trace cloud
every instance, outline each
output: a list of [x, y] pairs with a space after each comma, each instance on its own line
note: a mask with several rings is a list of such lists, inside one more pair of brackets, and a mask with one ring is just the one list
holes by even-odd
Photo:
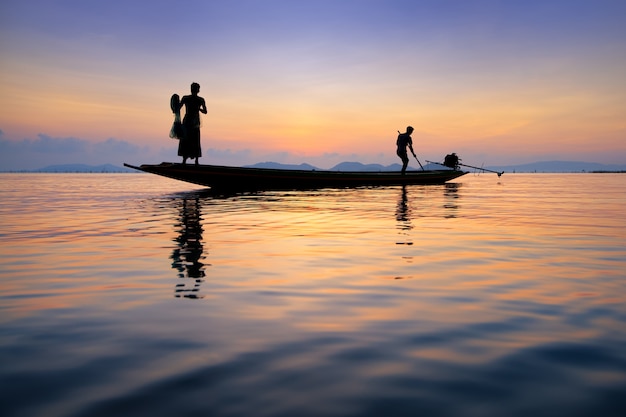
[[0, 149], [4, 152], [33, 153], [76, 153], [85, 152], [89, 145], [88, 141], [72, 137], [66, 138], [54, 138], [44, 134], [39, 134], [37, 139], [24, 139], [17, 141], [10, 140], [0, 137]]
[[129, 154], [133, 155], [141, 153], [142, 148], [129, 142], [112, 138], [107, 139], [107, 140], [93, 144], [93, 149], [97, 152], [112, 153]]
[[73, 163], [98, 164], [111, 163], [120, 165], [130, 158], [134, 160], [146, 155], [150, 155], [154, 151], [147, 147], [141, 147], [127, 141], [111, 138], [97, 142], [74, 137], [54, 137], [44, 134], [38, 134], [34, 140], [29, 138], [18, 140], [7, 139], [2, 131], [0, 131], [0, 170], [23, 170], [36, 169], [53, 164], [66, 164]]
[[43, 134], [39, 134], [37, 139], [33, 141], [25, 140], [25, 144], [29, 147], [30, 151], [34, 152], [49, 153], [60, 153], [64, 154], [81, 153], [85, 152], [89, 146], [89, 142], [74, 137], [64, 138], [54, 138]]

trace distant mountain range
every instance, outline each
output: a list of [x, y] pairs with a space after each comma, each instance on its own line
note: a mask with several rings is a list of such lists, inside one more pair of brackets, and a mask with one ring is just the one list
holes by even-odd
[[[329, 169], [331, 171], [342, 171], [346, 172], [353, 171], [367, 171], [371, 172], [386, 171], [399, 171], [402, 165], [396, 164], [385, 166], [378, 164], [363, 164], [359, 162], [343, 162]], [[306, 163], [298, 165], [283, 164], [272, 162], [265, 162], [247, 166], [245, 167], [258, 168], [280, 169], [297, 170], [315, 170], [317, 171], [324, 170]]]
[[[574, 161], [544, 161], [526, 164], [499, 166], [484, 166], [486, 169], [511, 173], [524, 173], [528, 172], [545, 173], [595, 172], [626, 172], [626, 164], [605, 164]], [[138, 171], [129, 168], [116, 166], [111, 164], [96, 165], [76, 164], [65, 164], [63, 165], [52, 165], [39, 169], [24, 171], [19, 172], [71, 173], [137, 173]], [[329, 171], [367, 171], [371, 172], [388, 171], [397, 171], [401, 170], [401, 165], [396, 163], [387, 166], [379, 164], [363, 164], [359, 162], [343, 162], [332, 167]], [[264, 162], [246, 166], [246, 167], [298, 170], [324, 170], [309, 164], [284, 164], [273, 162]], [[423, 169], [443, 169], [441, 165], [425, 163]], [[409, 167], [408, 170], [419, 170], [419, 168]]]
[[320, 170], [320, 169], [307, 163], [303, 163], [298, 165], [292, 164], [283, 164], [272, 162], [264, 162], [245, 166], [243, 167], [257, 168], [274, 169], [297, 170]]
[[492, 166], [484, 167], [496, 171], [515, 172], [559, 173], [578, 172], [602, 172], [607, 171], [626, 172], [626, 164], [605, 164], [576, 161], [541, 161], [543, 162], [538, 162], [526, 164], [505, 166]]
[[[483, 168], [499, 172], [518, 173], [528, 172], [547, 173], [593, 172], [626, 172], [626, 164], [620, 165], [615, 164], [611, 165], [605, 164], [574, 161], [545, 161], [526, 164], [501, 166], [484, 166]], [[402, 168], [400, 164], [393, 164], [385, 166], [378, 164], [363, 164], [359, 162], [343, 162], [329, 169], [332, 171], [342, 171], [346, 172], [353, 171], [398, 171]], [[313, 170], [321, 170], [309, 164], [289, 165], [271, 162], [265, 162], [248, 166], [259, 168], [288, 169]], [[443, 166], [431, 163], [423, 164], [425, 170], [434, 169], [446, 169]], [[409, 167], [408, 170], [419, 170], [419, 168]], [[464, 168], [470, 170], [472, 168]]]

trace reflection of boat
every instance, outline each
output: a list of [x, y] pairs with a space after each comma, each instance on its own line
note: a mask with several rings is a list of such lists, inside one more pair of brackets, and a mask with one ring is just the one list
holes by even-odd
[[422, 185], [441, 184], [466, 174], [465, 171], [448, 169], [442, 170], [408, 171], [404, 176], [399, 172], [378, 172], [362, 171], [356, 172], [316, 170], [296, 170], [257, 168], [229, 167], [225, 166], [182, 164], [165, 162], [158, 165], [142, 165], [138, 167], [127, 164], [125, 166], [153, 174], [210, 187], [215, 190], [233, 190], [240, 191], [302, 189], [337, 188], [369, 186], [408, 185], [418, 184]]

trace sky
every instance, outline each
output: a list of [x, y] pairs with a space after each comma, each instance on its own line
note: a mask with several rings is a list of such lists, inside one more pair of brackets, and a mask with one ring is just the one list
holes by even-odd
[[191, 82], [199, 82], [209, 113], [202, 118], [202, 163], [239, 166], [269, 161], [329, 168], [342, 161], [389, 164], [400, 162], [394, 151], [397, 131], [414, 126], [413, 139], [418, 158], [437, 161], [454, 151], [468, 164], [502, 165], [554, 160], [569, 160], [618, 164], [626, 164], [626, 0], [182, 0], [178, 1], [0, 0], [0, 170], [35, 169], [56, 163], [133, 164], [179, 161], [176, 141], [168, 137], [173, 118], [168, 102], [172, 93], [188, 94]]

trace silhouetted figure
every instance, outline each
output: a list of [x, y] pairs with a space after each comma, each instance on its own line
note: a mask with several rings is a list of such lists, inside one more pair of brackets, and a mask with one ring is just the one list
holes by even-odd
[[401, 172], [404, 176], [408, 165], [409, 160], [407, 150], [407, 146], [415, 158], [418, 159], [413, 149], [412, 142], [411, 134], [414, 130], [412, 126], [408, 126], [405, 133], [399, 133], [397, 140], [397, 154], [401, 159], [403, 163]]
[[206, 114], [207, 110], [204, 98], [198, 96], [200, 89], [200, 85], [195, 82], [191, 84], [191, 95], [184, 96], [180, 102], [179, 109], [185, 106], [185, 115], [183, 121], [183, 125], [184, 137], [179, 141], [178, 155], [183, 157], [183, 164], [186, 164], [187, 158], [195, 158], [196, 166], [198, 163], [198, 158], [202, 156], [200, 141], [200, 112]]

